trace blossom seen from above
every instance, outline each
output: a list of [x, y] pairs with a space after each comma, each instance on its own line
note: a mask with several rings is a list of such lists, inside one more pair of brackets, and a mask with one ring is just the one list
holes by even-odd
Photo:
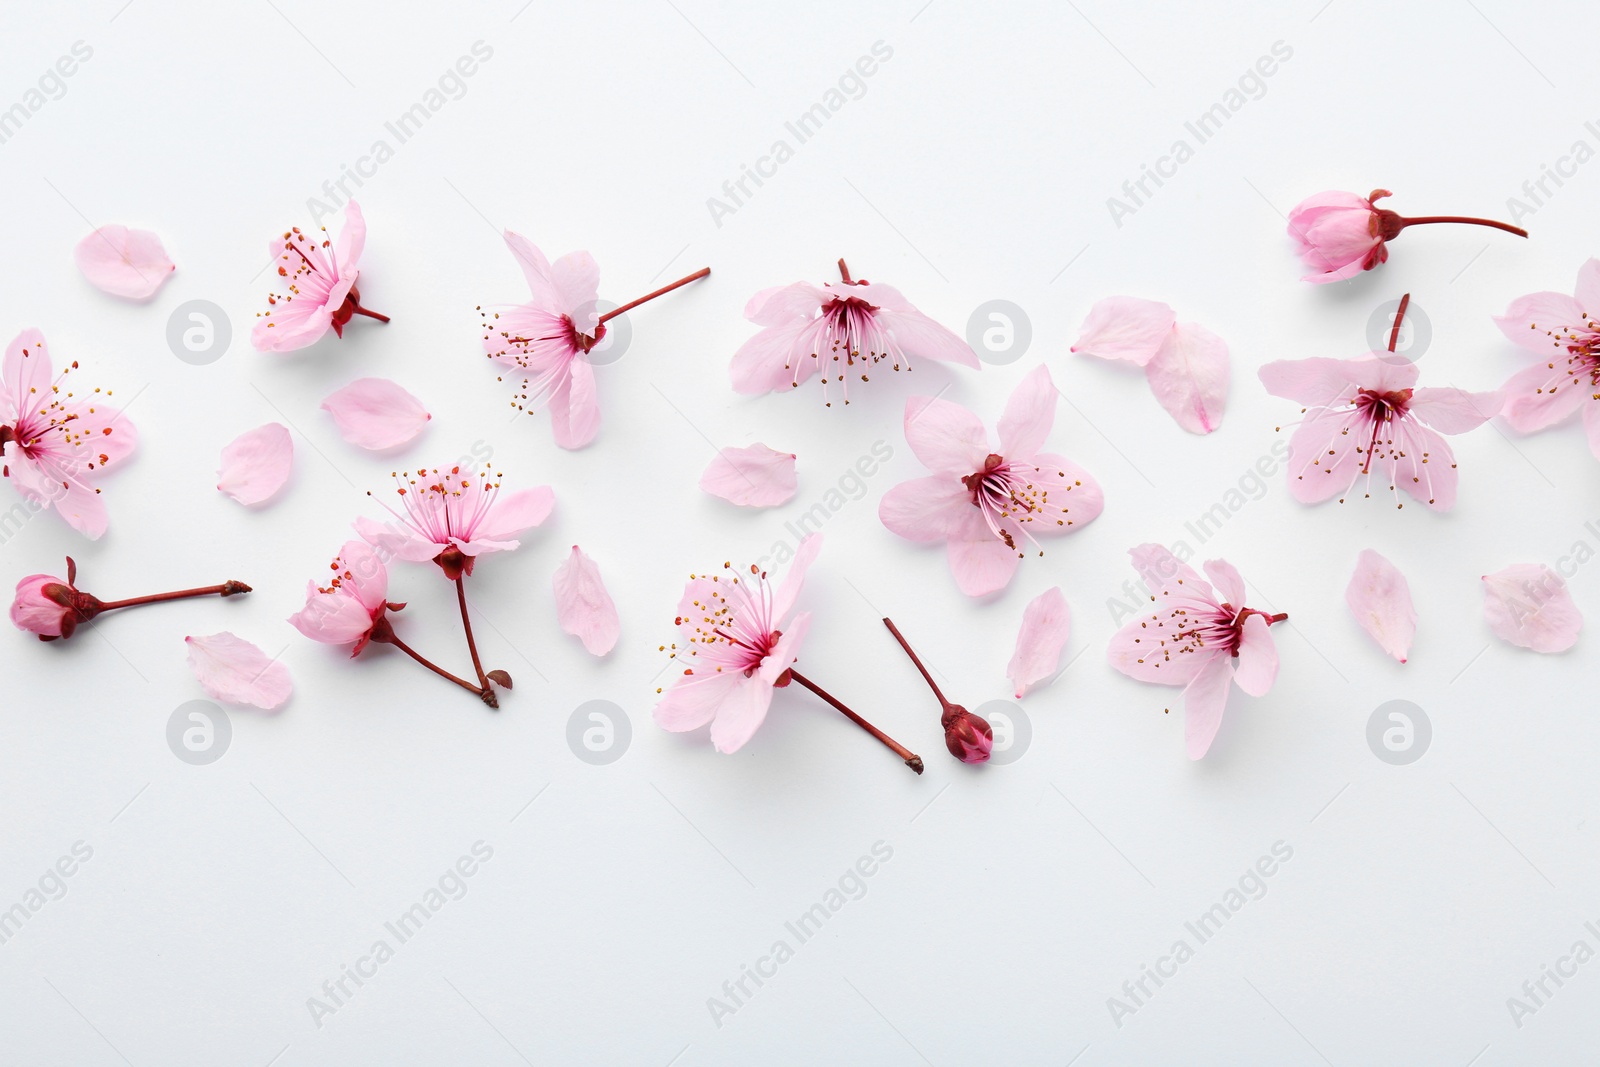
[[75, 263], [88, 280], [102, 291], [134, 301], [143, 301], [154, 295], [175, 269], [158, 236], [151, 232], [113, 224], [100, 227], [81, 240], [74, 250]]
[[490, 359], [524, 374], [511, 403], [517, 410], [531, 413], [548, 407], [554, 440], [562, 448], [577, 450], [592, 442], [600, 426], [601, 418], [591, 354], [607, 336], [607, 323], [635, 307], [711, 273], [708, 267], [603, 314], [598, 309], [599, 269], [589, 252], [573, 252], [551, 263], [537, 246], [521, 235], [507, 229], [503, 235], [531, 290], [528, 302], [484, 314], [483, 350]]
[[1150, 606], [1111, 637], [1107, 660], [1117, 670], [1142, 682], [1184, 687], [1185, 735], [1188, 757], [1198, 760], [1206, 755], [1219, 728], [1232, 684], [1251, 696], [1265, 696], [1275, 680], [1279, 663], [1269, 625], [1287, 620], [1287, 613], [1272, 614], [1245, 606], [1246, 587], [1237, 570], [1222, 559], [1204, 563], [1209, 583], [1159, 544], [1143, 544], [1129, 551], [1132, 561], [1150, 597]]
[[1096, 302], [1080, 329], [1080, 336], [1070, 351], [1109, 360], [1124, 360], [1142, 367], [1155, 397], [1181, 427], [1194, 434], [1209, 434], [1220, 426], [1225, 409], [1231, 374], [1228, 347], [1221, 339], [1196, 323], [1178, 323], [1172, 309], [1164, 303], [1131, 297], [1112, 297]]
[[1292, 208], [1287, 218], [1287, 231], [1297, 244], [1302, 263], [1312, 272], [1303, 277], [1304, 282], [1325, 283], [1347, 279], [1383, 264], [1388, 258], [1387, 244], [1409, 226], [1444, 223], [1470, 224], [1492, 227], [1526, 238], [1526, 230], [1493, 220], [1460, 216], [1404, 217], [1391, 210], [1376, 207], [1376, 201], [1393, 195], [1386, 189], [1376, 189], [1366, 197], [1344, 191], [1326, 191], [1311, 196]]
[[764, 328], [737, 351], [729, 368], [736, 392], [753, 395], [795, 388], [814, 375], [820, 376], [825, 405], [833, 406], [828, 390], [830, 382], [839, 386], [842, 402], [848, 404], [851, 381], [867, 382], [873, 369], [911, 370], [923, 360], [950, 362], [978, 370], [979, 358], [966, 341], [913, 307], [899, 291], [885, 284], [852, 279], [843, 259], [839, 261], [842, 281], [818, 286], [803, 281], [758, 292], [746, 305], [746, 319]]
[[107, 529], [107, 513], [96, 484], [109, 467], [127, 459], [137, 443], [137, 432], [121, 411], [103, 402], [113, 394], [96, 388], [80, 397], [68, 381], [78, 366], [76, 360], [57, 377], [42, 334], [35, 328], [21, 332], [8, 346], [0, 372], [0, 471], [35, 508], [54, 508], [69, 525], [91, 539], [98, 539]]
[[1023, 378], [1010, 397], [998, 425], [996, 444], [976, 416], [958, 404], [937, 398], [913, 397], [906, 402], [904, 426], [907, 443], [931, 474], [893, 486], [880, 501], [879, 518], [891, 532], [915, 542], [946, 542], [949, 566], [960, 590], [970, 596], [981, 596], [1004, 588], [1011, 580], [1027, 545], [1043, 553], [1038, 538], [1077, 531], [1099, 515], [1104, 505], [1101, 489], [1088, 473], [1060, 455], [1042, 451], [1053, 423], [1057, 393], [1046, 367], [1040, 366]]
[[387, 557], [413, 562], [436, 562], [450, 581], [472, 573], [475, 560], [486, 554], [517, 549], [520, 535], [542, 523], [554, 507], [554, 494], [548, 485], [501, 494], [501, 474], [486, 464], [481, 471], [456, 465], [444, 470], [424, 468], [393, 473], [397, 506], [384, 505], [392, 520], [385, 522], [362, 516], [354, 524], [358, 533]]
[[1553, 426], [1580, 410], [1591, 453], [1600, 458], [1600, 259], [1590, 259], [1580, 268], [1573, 296], [1549, 291], [1520, 296], [1495, 322], [1508, 338], [1536, 355], [1538, 362], [1513, 376], [1504, 386], [1506, 419], [1518, 432], [1531, 433]]
[[306, 235], [296, 226], [268, 244], [274, 269], [283, 290], [268, 295], [268, 310], [259, 314], [251, 335], [252, 345], [262, 352], [286, 352], [306, 348], [321, 339], [331, 328], [341, 339], [344, 326], [357, 314], [388, 323], [389, 317], [362, 306], [360, 293], [356, 286], [366, 233], [364, 218], [356, 201], [346, 204], [344, 224], [336, 240], [329, 240], [325, 226], [315, 235]]

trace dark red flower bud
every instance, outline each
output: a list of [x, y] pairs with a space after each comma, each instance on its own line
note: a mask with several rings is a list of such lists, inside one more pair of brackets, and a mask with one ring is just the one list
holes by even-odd
[[958, 705], [953, 705], [943, 717], [946, 746], [953, 756], [965, 763], [982, 763], [989, 761], [993, 747], [993, 733], [990, 724], [983, 718]]

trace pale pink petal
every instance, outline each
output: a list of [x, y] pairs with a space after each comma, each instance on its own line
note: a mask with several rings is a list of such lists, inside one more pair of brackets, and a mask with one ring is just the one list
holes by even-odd
[[1593, 308], [1586, 309], [1573, 297], [1566, 294], [1544, 291], [1519, 297], [1512, 302], [1505, 315], [1493, 318], [1496, 324], [1509, 339], [1547, 359], [1565, 356], [1565, 335], [1575, 327], [1582, 328], [1586, 322], [1585, 313], [1600, 314]]
[[424, 539], [407, 524], [396, 520], [384, 522], [365, 516], [359, 516], [354, 521], [353, 526], [363, 539], [388, 557], [410, 562], [429, 562], [447, 547]]
[[1155, 355], [1145, 366], [1147, 379], [1156, 398], [1182, 428], [1196, 434], [1209, 434], [1220, 426], [1225, 409], [1231, 371], [1227, 346], [1221, 339], [1197, 324], [1181, 322], [1171, 329]]
[[797, 319], [763, 329], [744, 343], [736, 353], [730, 366], [730, 374], [734, 391], [744, 395], [756, 395], [795, 387], [818, 371], [818, 362], [807, 354], [799, 353], [801, 341], [811, 328], [809, 320]]
[[1306, 407], [1326, 405], [1338, 401], [1344, 394], [1353, 392], [1355, 387], [1351, 374], [1350, 361], [1318, 357], [1299, 360], [1280, 360], [1266, 364], [1258, 369], [1258, 377], [1269, 394], [1292, 400]]
[[1019, 553], [997, 538], [978, 541], [950, 540], [947, 544], [947, 555], [950, 568], [960, 590], [967, 595], [975, 597], [987, 595], [1003, 588], [1009, 583], [1020, 562]]
[[900, 350], [913, 359], [927, 359], [953, 363], [976, 369], [982, 366], [976, 354], [964, 339], [922, 313], [908, 306], [900, 311], [885, 306], [878, 309], [877, 316], [879, 322]]
[[477, 531], [477, 538], [498, 541], [511, 541], [530, 529], [539, 526], [551, 514], [555, 501], [553, 490], [548, 485], [521, 490], [497, 497], [492, 510]]
[[751, 507], [770, 507], [784, 504], [793, 498], [797, 490], [796, 458], [794, 454], [779, 452], [758, 443], [745, 448], [725, 447], [706, 469], [699, 482], [700, 488], [707, 493], [740, 506]]
[[990, 454], [988, 434], [982, 422], [969, 410], [952, 402], [936, 398], [914, 396], [907, 399], [904, 417], [904, 431], [908, 443], [921, 462], [933, 473], [952, 473], [963, 476], [983, 470], [986, 457]]
[[1338, 497], [1347, 491], [1360, 473], [1363, 460], [1357, 449], [1364, 448], [1368, 442], [1358, 431], [1363, 423], [1355, 414], [1346, 410], [1315, 411], [1306, 417], [1291, 438], [1289, 463], [1286, 468], [1287, 483], [1292, 495], [1301, 503], [1312, 504]]
[[420, 401], [392, 380], [378, 378], [362, 378], [326, 397], [321, 406], [333, 416], [342, 437], [349, 443], [370, 450], [382, 450], [399, 447], [412, 441], [423, 431], [431, 417]]
[[823, 540], [821, 533], [810, 533], [802, 540], [782, 580], [774, 591], [771, 612], [772, 623], [781, 629], [802, 592], [808, 571], [820, 552]]
[[1223, 601], [1238, 610], [1246, 605], [1246, 588], [1243, 580], [1236, 568], [1225, 560], [1215, 559], [1206, 561], [1203, 565], [1204, 571]]
[[1600, 258], [1591, 258], [1580, 268], [1574, 290], [1574, 299], [1585, 312], [1587, 320], [1593, 323], [1600, 314]]
[[600, 427], [601, 417], [593, 368], [587, 359], [581, 356], [574, 356], [568, 366], [568, 376], [551, 395], [550, 408], [553, 437], [557, 446], [571, 450], [581, 449], [592, 442]]
[[77, 266], [90, 282], [105, 292], [133, 300], [145, 300], [152, 296], [175, 269], [158, 236], [150, 231], [128, 229], [120, 225], [108, 225], [99, 228], [80, 241], [74, 250]]
[[8, 411], [4, 415], [8, 420], [27, 410], [42, 407], [45, 402], [43, 398], [50, 396], [54, 377], [51, 358], [41, 331], [36, 328], [28, 328], [20, 332], [9, 344], [5, 352], [3, 369], [0, 373], [0, 388]]
[[1583, 422], [1588, 442], [1592, 453], [1596, 458], [1600, 458], [1600, 401], [1591, 401], [1583, 406]]
[[1220, 726], [1228, 699], [1233, 672], [1230, 657], [1225, 654], [1215, 654], [1205, 660], [1183, 692], [1185, 711], [1185, 737], [1187, 753], [1191, 760], [1198, 760], [1206, 755]]
[[1415, 634], [1417, 618], [1407, 580], [1394, 564], [1374, 550], [1366, 549], [1361, 552], [1345, 595], [1347, 605], [1358, 623], [1382, 650], [1402, 663], [1406, 663]]
[[809, 630], [811, 613], [803, 612], [796, 615], [785, 626], [779, 639], [763, 659], [758, 672], [760, 680], [769, 685], [774, 684], [796, 661], [797, 654]]
[[[367, 228], [362, 211], [357, 202], [351, 199], [346, 205], [343, 224], [334, 245], [334, 257], [339, 278], [352, 281], [358, 273], [359, 261], [363, 252]], [[343, 301], [343, 293], [338, 300]]]
[[1108, 663], [1123, 674], [1142, 682], [1169, 685], [1187, 685], [1206, 661], [1204, 656], [1174, 652], [1174, 640], [1162, 637], [1164, 624], [1170, 621], [1170, 607], [1147, 605], [1143, 614], [1126, 624], [1111, 638], [1107, 655]]
[[1069, 607], [1059, 587], [1052, 587], [1033, 599], [1025, 608], [1013, 655], [1006, 670], [1013, 686], [1015, 699], [1022, 699], [1030, 686], [1052, 677], [1059, 670], [1061, 657], [1069, 638], [1071, 628]]
[[1402, 453], [1394, 464], [1393, 474], [1396, 487], [1432, 509], [1441, 512], [1450, 510], [1455, 503], [1459, 478], [1451, 446], [1446, 438], [1416, 420], [1407, 418], [1394, 426], [1394, 447]]
[[1494, 633], [1508, 643], [1543, 653], [1562, 652], [1576, 643], [1583, 619], [1562, 578], [1544, 564], [1515, 564], [1495, 573], [1483, 576], [1486, 620]]
[[731, 755], [746, 743], [765, 719], [774, 691], [773, 687], [757, 678], [746, 678], [736, 675], [738, 684], [731, 688], [718, 706], [711, 726], [710, 735], [713, 745], [719, 752]]
[[287, 481], [292, 467], [293, 449], [292, 438], [287, 428], [277, 423], [268, 423], [239, 436], [222, 450], [217, 488], [245, 506], [258, 504], [271, 498]]
[[301, 611], [289, 617], [288, 621], [304, 636], [321, 643], [339, 645], [357, 642], [373, 628], [372, 613], [354, 598], [330, 593], [320, 593], [314, 581], [308, 584], [306, 602]]
[[1234, 661], [1233, 679], [1242, 691], [1252, 696], [1264, 696], [1274, 683], [1278, 670], [1279, 662], [1269, 625], [1261, 615], [1253, 614], [1247, 617], [1241, 628], [1240, 641]]
[[504, 233], [505, 242], [522, 269], [531, 293], [530, 303], [545, 311], [558, 311], [560, 302], [557, 290], [553, 279], [551, 265], [540, 249], [525, 237], [507, 229]]
[[1047, 368], [1042, 364], [1022, 379], [1010, 396], [996, 430], [1002, 456], [1019, 458], [1033, 456], [1042, 449], [1053, 424], [1058, 394]]
[[552, 264], [551, 274], [558, 298], [557, 309], [570, 317], [581, 333], [593, 335], [592, 330], [600, 315], [597, 306], [599, 275], [599, 266], [588, 251], [578, 251], [563, 256]]
[[269, 657], [258, 647], [227, 631], [207, 636], [186, 636], [189, 666], [205, 691], [214, 698], [228, 703], [248, 705], [268, 710], [275, 710], [290, 698], [293, 688], [288, 669], [283, 663]]
[[604, 656], [614, 648], [620, 634], [620, 622], [615, 604], [604, 586], [598, 566], [575, 544], [568, 558], [555, 573], [553, 584], [558, 618], [563, 631], [580, 639], [587, 651], [596, 656]]
[[1167, 596], [1185, 593], [1205, 599], [1212, 599], [1212, 587], [1186, 564], [1180, 561], [1164, 546], [1154, 543], [1146, 543], [1129, 550], [1131, 562], [1150, 596]]
[[1553, 368], [1543, 362], [1518, 372], [1502, 388], [1505, 398], [1503, 412], [1512, 427], [1522, 433], [1530, 433], [1550, 427], [1569, 417], [1592, 393], [1592, 389], [1585, 389], [1582, 381], [1573, 381], [1563, 362]]
[[681, 676], [677, 683], [665, 692], [653, 710], [652, 717], [658, 726], [673, 732], [685, 732], [696, 729], [712, 721], [720, 705], [734, 690], [748, 681], [736, 673], [708, 673], [703, 675]]
[[1505, 392], [1470, 392], [1453, 387], [1422, 387], [1414, 390], [1409, 410], [1432, 428], [1444, 434], [1457, 434], [1476, 428], [1500, 413], [1505, 404]]
[[817, 286], [804, 282], [770, 288], [760, 291], [749, 300], [745, 309], [745, 316], [749, 321], [762, 326], [791, 326], [808, 321], [815, 317], [822, 304], [830, 299], [828, 294]]
[[1174, 310], [1164, 303], [1126, 296], [1115, 296], [1100, 300], [1094, 305], [1080, 328], [1079, 336], [1071, 351], [1104, 359], [1121, 359], [1143, 366], [1153, 359], [1176, 322]]
[[956, 477], [946, 474], [908, 480], [889, 489], [880, 501], [879, 517], [885, 527], [899, 536], [918, 542], [945, 540], [966, 534], [969, 541], [983, 525], [980, 513], [972, 504], [971, 493]]

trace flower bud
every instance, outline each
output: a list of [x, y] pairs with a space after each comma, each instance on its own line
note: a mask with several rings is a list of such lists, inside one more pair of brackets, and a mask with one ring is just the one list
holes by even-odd
[[952, 712], [943, 717], [946, 745], [951, 754], [964, 763], [982, 763], [989, 761], [993, 746], [993, 734], [989, 723], [981, 717], [959, 706], [952, 706]]
[[68, 556], [68, 577], [64, 579], [51, 575], [37, 574], [28, 576], [18, 581], [10, 614], [11, 620], [19, 629], [37, 634], [42, 641], [50, 641], [71, 637], [79, 624], [94, 618], [101, 611], [101, 602], [91, 595], [80, 592], [73, 586], [76, 570], [74, 561]]

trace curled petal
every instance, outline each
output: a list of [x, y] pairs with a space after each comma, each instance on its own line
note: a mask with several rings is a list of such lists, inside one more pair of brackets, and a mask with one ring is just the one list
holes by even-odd
[[1164, 303], [1127, 296], [1113, 296], [1097, 302], [1080, 328], [1079, 336], [1071, 351], [1104, 359], [1120, 359], [1144, 366], [1154, 358], [1176, 322], [1174, 310]]
[[1576, 642], [1583, 620], [1561, 577], [1544, 564], [1515, 564], [1483, 578], [1485, 597], [1485, 617], [1494, 633], [1508, 643], [1543, 653], [1563, 652]]
[[90, 282], [107, 293], [137, 301], [148, 299], [157, 291], [175, 269], [158, 236], [150, 231], [132, 230], [120, 225], [109, 225], [98, 228], [78, 243], [74, 254], [78, 267]]
[[769, 507], [784, 504], [793, 498], [798, 488], [794, 454], [778, 452], [761, 443], [744, 448], [724, 448], [706, 469], [698, 483], [703, 491], [740, 506], [751, 507]]
[[604, 656], [612, 650], [619, 638], [620, 624], [615, 604], [605, 588], [598, 566], [575, 544], [568, 558], [556, 572], [554, 578], [554, 592], [559, 622], [564, 632], [579, 638], [588, 652], [596, 656]]
[[1061, 656], [1070, 635], [1070, 611], [1059, 587], [1052, 587], [1031, 601], [1025, 609], [1013, 656], [1008, 666], [1008, 674], [1013, 685], [1016, 699], [1021, 699], [1030, 686], [1055, 674], [1059, 668]]
[[1181, 323], [1172, 328], [1156, 353], [1145, 365], [1147, 379], [1156, 398], [1182, 428], [1196, 434], [1209, 434], [1220, 426], [1226, 404], [1231, 371], [1227, 346], [1220, 338], [1195, 323]]
[[352, 445], [371, 450], [381, 450], [399, 447], [412, 441], [423, 431], [431, 417], [420, 401], [391, 380], [363, 377], [327, 397], [321, 406], [332, 415], [343, 438]]
[[228, 703], [248, 705], [268, 710], [276, 709], [289, 699], [293, 688], [289, 672], [284, 664], [267, 656], [256, 646], [227, 631], [212, 635], [185, 637], [189, 666], [205, 691], [214, 698]]
[[279, 423], [268, 423], [241, 435], [222, 450], [217, 489], [245, 505], [258, 504], [271, 498], [288, 479], [292, 467], [293, 449], [291, 434]]
[[1374, 550], [1362, 550], [1345, 595], [1347, 605], [1358, 623], [1384, 652], [1405, 664], [1415, 635], [1417, 618], [1407, 580], [1393, 563]]

